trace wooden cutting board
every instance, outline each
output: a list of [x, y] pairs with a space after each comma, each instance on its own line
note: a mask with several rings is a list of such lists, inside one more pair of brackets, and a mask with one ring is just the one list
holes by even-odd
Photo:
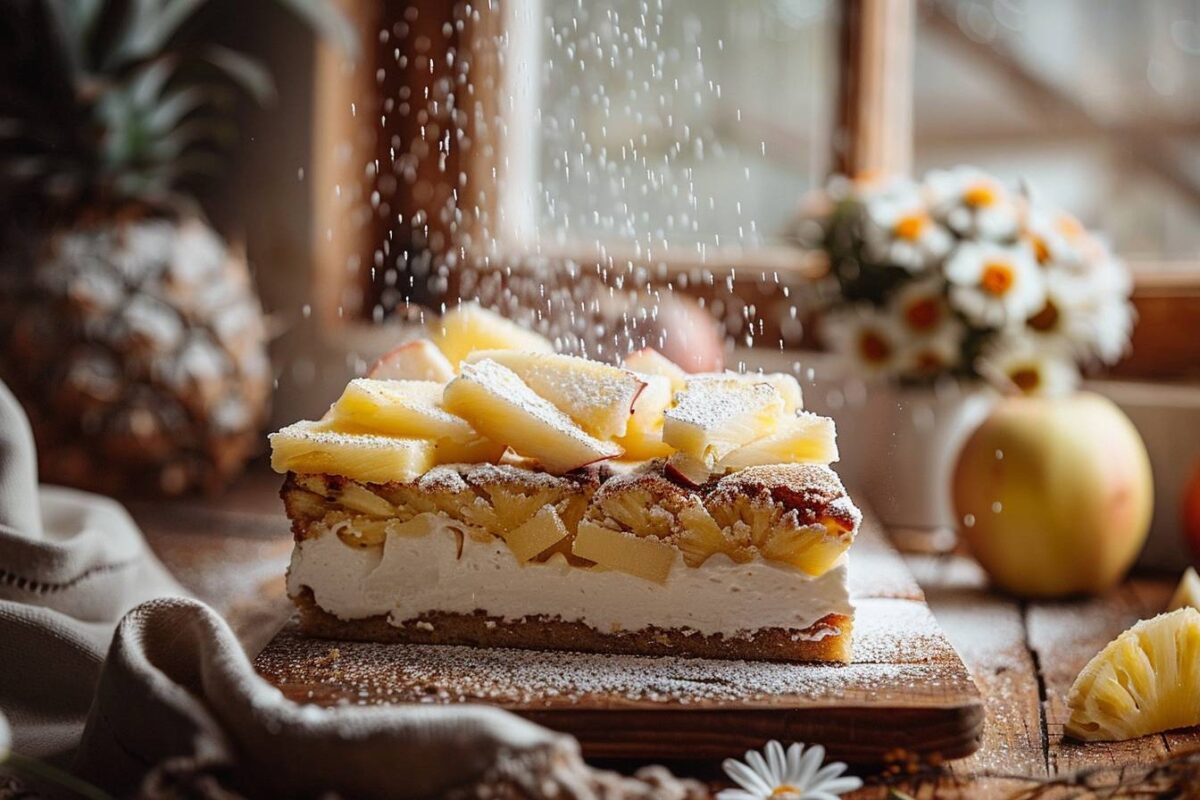
[[879, 763], [896, 748], [946, 759], [968, 756], [980, 746], [984, 713], [980, 696], [966, 668], [937, 625], [914, 579], [870, 519], [852, 549], [850, 579], [856, 607], [853, 662], [848, 665], [782, 664], [702, 659], [542, 652], [425, 645], [390, 645], [306, 639], [289, 623], [256, 658], [256, 669], [293, 700], [322, 706], [478, 702], [500, 706], [547, 727], [576, 735], [589, 758], [670, 759], [720, 759], [775, 739], [823, 744], [833, 758], [856, 763]]

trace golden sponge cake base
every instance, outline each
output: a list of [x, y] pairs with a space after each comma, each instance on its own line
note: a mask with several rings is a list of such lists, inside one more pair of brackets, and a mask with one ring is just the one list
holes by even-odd
[[390, 622], [385, 614], [359, 619], [343, 620], [318, 606], [311, 591], [306, 588], [292, 598], [298, 608], [301, 633], [318, 638], [396, 643], [452, 645], [661, 656], [675, 656], [797, 662], [850, 662], [852, 618], [831, 613], [803, 631], [767, 627], [739, 636], [709, 635], [655, 627], [634, 631], [599, 631], [583, 623], [541, 615], [513, 621], [488, 616], [482, 611], [471, 614], [429, 612], [398, 625]]

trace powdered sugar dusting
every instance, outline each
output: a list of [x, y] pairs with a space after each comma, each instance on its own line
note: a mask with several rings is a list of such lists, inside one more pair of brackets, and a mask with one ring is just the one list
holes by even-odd
[[287, 630], [256, 660], [256, 666], [272, 683], [287, 687], [292, 698], [320, 703], [365, 705], [410, 702], [481, 702], [524, 708], [550, 708], [602, 704], [608, 707], [648, 704], [682, 706], [735, 704], [739, 707], [822, 704], [835, 705], [869, 699], [874, 703], [909, 702], [915, 697], [937, 698], [948, 692], [972, 692], [970, 679], [922, 604], [904, 600], [869, 600], [860, 608], [855, 633], [854, 662], [848, 665], [804, 664], [515, 650], [426, 645], [390, 645], [312, 640]]

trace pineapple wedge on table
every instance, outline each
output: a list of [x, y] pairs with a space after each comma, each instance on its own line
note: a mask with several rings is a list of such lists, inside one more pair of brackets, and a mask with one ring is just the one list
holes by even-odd
[[1189, 606], [1138, 623], [1105, 647], [1084, 667], [1068, 693], [1067, 705], [1071, 713], [1064, 731], [1071, 736], [1087, 741], [1118, 741], [1179, 728], [1200, 725], [1200, 612]]

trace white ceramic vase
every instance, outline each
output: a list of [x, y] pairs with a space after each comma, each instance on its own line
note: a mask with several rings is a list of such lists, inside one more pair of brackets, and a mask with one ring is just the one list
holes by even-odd
[[858, 428], [851, 437], [840, 437], [853, 451], [845, 454], [856, 462], [859, 487], [876, 515], [901, 546], [917, 549], [942, 550], [953, 546], [956, 525], [950, 492], [952, 472], [962, 443], [987, 416], [997, 397], [988, 387], [952, 383], [934, 388], [903, 388], [880, 384], [870, 388], [862, 408], [857, 410], [853, 426]]

